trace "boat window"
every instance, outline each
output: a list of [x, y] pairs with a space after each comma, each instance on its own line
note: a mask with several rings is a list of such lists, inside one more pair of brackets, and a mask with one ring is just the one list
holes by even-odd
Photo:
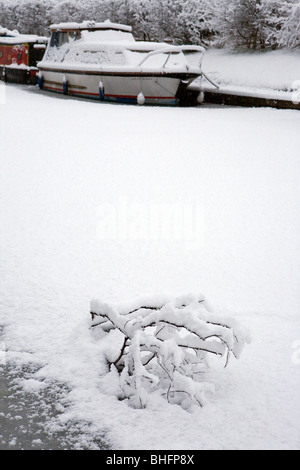
[[203, 53], [199, 51], [185, 50], [183, 53], [190, 65], [197, 67], [201, 64]]
[[64, 32], [53, 32], [51, 36], [50, 43], [50, 47], [59, 47], [63, 45], [64, 43], [68, 42], [68, 33]]
[[[186, 62], [183, 54], [181, 53], [183, 52], [175, 53], [177, 52], [169, 54], [169, 57], [166, 57], [166, 65], [167, 67], [176, 66], [181, 66], [185, 65]], [[167, 54], [164, 55], [167, 56]]]
[[137, 49], [130, 48], [130, 50], [129, 48], [130, 52], [133, 52], [139, 54], [145, 54], [149, 53], [153, 51], [153, 49], [146, 50], [146, 49], [141, 50]]
[[157, 51], [157, 53], [154, 51], [150, 51], [154, 53], [146, 54], [143, 50], [143, 53], [135, 51], [132, 56], [132, 59], [135, 58], [135, 61], [138, 57], [138, 64], [147, 67], [163, 67], [178, 66], [182, 66], [185, 62], [183, 54], [180, 52], [163, 52]]
[[33, 48], [32, 55], [31, 53], [29, 57], [30, 61], [30, 65], [34, 66], [35, 64], [43, 59], [45, 53], [46, 45], [42, 44], [35, 44]]
[[144, 50], [142, 51], [130, 49], [131, 50], [127, 50], [127, 55], [129, 62], [133, 65], [137, 65], [144, 59], [145, 59], [148, 53], [152, 51], [147, 51]]
[[110, 49], [109, 48], [100, 50], [86, 50], [70, 48], [70, 49], [66, 54], [64, 58], [64, 62], [73, 62], [85, 64], [96, 64], [125, 65], [125, 58], [123, 52], [118, 50]]
[[81, 39], [81, 32], [79, 31], [70, 31], [69, 33], [69, 37], [72, 39], [77, 40]]

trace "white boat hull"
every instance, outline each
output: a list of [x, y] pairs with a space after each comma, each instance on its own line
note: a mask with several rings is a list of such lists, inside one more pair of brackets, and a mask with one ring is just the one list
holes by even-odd
[[179, 90], [186, 88], [192, 79], [187, 80], [184, 74], [127, 73], [117, 72], [119, 73], [103, 72], [58, 71], [46, 70], [40, 69], [40, 88], [50, 91], [76, 96], [100, 100], [137, 104], [139, 95], [144, 97], [144, 104], [172, 105], [176, 105], [180, 102]]

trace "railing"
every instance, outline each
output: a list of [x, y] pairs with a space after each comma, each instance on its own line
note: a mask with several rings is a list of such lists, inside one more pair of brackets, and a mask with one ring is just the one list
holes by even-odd
[[168, 61], [172, 54], [177, 54], [181, 52], [185, 53], [186, 52], [196, 52], [201, 53], [201, 57], [200, 58], [198, 67], [200, 68], [203, 55], [205, 51], [203, 47], [199, 46], [189, 46], [183, 45], [185, 46], [170, 46], [162, 47], [158, 49], [148, 52], [147, 54], [138, 65], [138, 66], [142, 66], [148, 59], [155, 55], [162, 54], [168, 54], [166, 59], [162, 67], [165, 68]]

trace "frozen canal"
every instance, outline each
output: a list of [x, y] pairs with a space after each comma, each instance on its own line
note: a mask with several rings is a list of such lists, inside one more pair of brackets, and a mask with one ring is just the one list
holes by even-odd
[[16, 385], [15, 380], [19, 375], [23, 377], [27, 375], [25, 369], [16, 374], [12, 371], [5, 368], [0, 371], [0, 450], [45, 449], [53, 449], [68, 448], [68, 442], [62, 443], [59, 438], [51, 437], [45, 433], [43, 426], [45, 420], [51, 416], [51, 401], [48, 402], [48, 407], [43, 403], [42, 407], [40, 399], [36, 394], [29, 394], [23, 393]]
[[[82, 421], [72, 420], [65, 425], [57, 428], [53, 433], [47, 425], [51, 419], [56, 420], [64, 408], [63, 404], [69, 392], [66, 386], [53, 380], [43, 387], [35, 387], [32, 378], [38, 368], [32, 364], [28, 363], [21, 366], [14, 363], [6, 363], [2, 354], [0, 365], [0, 450], [47, 450], [96, 449], [108, 449], [104, 434], [96, 433], [90, 434], [88, 424]], [[30, 388], [24, 389], [19, 383], [25, 380], [32, 384]], [[5, 344], [1, 343], [3, 352]]]
[[24, 368], [16, 374], [15, 370], [6, 369], [0, 371], [0, 450], [57, 450], [88, 449], [92, 448], [102, 450], [108, 448], [104, 435], [96, 434], [90, 435], [87, 423], [80, 421], [73, 420], [59, 430], [53, 433], [47, 431], [47, 423], [51, 418], [54, 419], [60, 414], [60, 400], [66, 392], [64, 384], [54, 383], [49, 386], [41, 393], [25, 393], [18, 384], [18, 379], [32, 376], [33, 370]]
[[[205, 107], [199, 108], [156, 108], [111, 105], [47, 95], [36, 88], [8, 85], [5, 104], [1, 104], [0, 125], [2, 151], [0, 157], [0, 313], [2, 355], [0, 421], [0, 448], [101, 448], [108, 446], [114, 449], [300, 449], [299, 421], [300, 378], [299, 349], [300, 338], [299, 291], [300, 268], [299, 111]], [[98, 338], [90, 329], [89, 307], [91, 298], [119, 301], [149, 293], [154, 295], [167, 292], [176, 295], [201, 291], [214, 310], [234, 315], [251, 330], [253, 342], [246, 347], [239, 361], [232, 361], [226, 370], [220, 365], [210, 371], [209, 378], [216, 386], [216, 393], [204, 408], [189, 413], [174, 405], [152, 403], [146, 410], [134, 410], [114, 396], [105, 378], [106, 365]]]

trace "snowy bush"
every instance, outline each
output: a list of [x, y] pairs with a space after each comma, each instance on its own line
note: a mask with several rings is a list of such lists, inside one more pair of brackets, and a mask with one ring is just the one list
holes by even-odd
[[210, 355], [223, 357], [226, 366], [231, 355], [238, 358], [249, 339], [245, 331], [231, 318], [223, 317], [208, 310], [202, 297], [189, 295], [172, 299], [159, 297], [140, 299], [124, 304], [115, 305], [95, 300], [91, 301], [92, 328], [100, 328], [103, 333], [102, 340], [107, 338], [105, 352], [109, 372], [117, 379], [119, 400], [127, 398], [132, 406], [142, 408], [146, 406], [149, 394], [153, 392], [161, 394], [170, 403], [176, 403], [187, 409], [194, 404], [203, 406], [207, 394], [214, 391], [214, 386], [204, 380], [204, 374], [209, 365], [208, 359]]

